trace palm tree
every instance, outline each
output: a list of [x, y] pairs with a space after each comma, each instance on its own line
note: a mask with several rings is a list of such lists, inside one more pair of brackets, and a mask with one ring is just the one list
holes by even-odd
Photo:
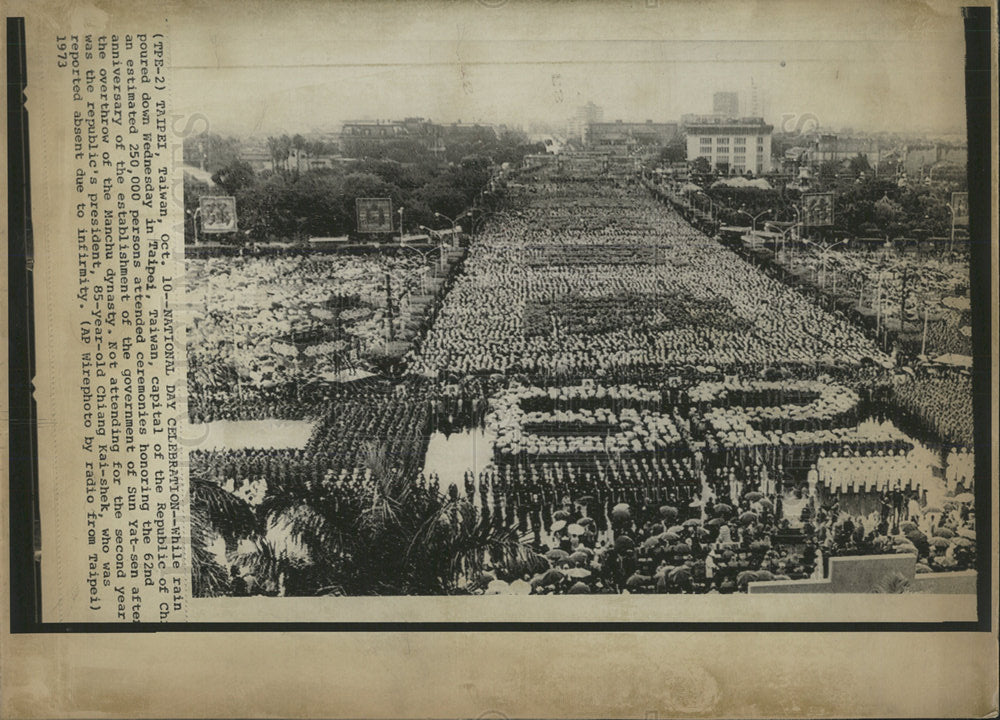
[[906, 594], [919, 592], [909, 579], [897, 572], [887, 578], [880, 584], [874, 588], [872, 592], [879, 594]]
[[211, 480], [192, 479], [192, 538], [196, 596], [226, 595], [244, 587], [249, 594], [284, 595], [435, 595], [461, 593], [480, 581], [488, 565], [509, 569], [538, 563], [536, 556], [511, 525], [497, 527], [478, 514], [471, 503], [424, 490], [415, 485], [408, 469], [414, 466], [407, 450], [397, 451], [392, 463], [386, 446], [370, 444], [364, 460], [371, 477], [367, 489], [359, 498], [331, 483], [314, 480], [309, 472], [297, 472], [295, 468], [268, 482], [268, 495], [255, 509]]
[[192, 574], [193, 594], [197, 597], [206, 597], [230, 594], [230, 573], [226, 570], [227, 556], [235, 550], [240, 540], [252, 537], [256, 533], [257, 525], [253, 511], [244, 500], [229, 492], [215, 482], [193, 474], [190, 481], [190, 505], [192, 552]]

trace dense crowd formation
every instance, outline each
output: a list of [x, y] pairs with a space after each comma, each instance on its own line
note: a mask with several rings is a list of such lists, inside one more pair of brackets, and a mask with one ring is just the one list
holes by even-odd
[[285, 383], [301, 385], [335, 379], [338, 374], [362, 364], [363, 359], [383, 347], [387, 337], [387, 297], [397, 299], [418, 291], [427, 263], [414, 255], [380, 255], [358, 256], [339, 255], [190, 259], [185, 263], [188, 277], [187, 301], [192, 311], [188, 350], [190, 395], [234, 394], [255, 398]]
[[[399, 298], [416, 290], [425, 267], [416, 258], [375, 255], [192, 261], [190, 301], [195, 317], [189, 334], [189, 406], [193, 420], [309, 417], [318, 423], [305, 449], [194, 452], [192, 472], [257, 508], [284, 496], [333, 505], [327, 518], [376, 512], [388, 477], [411, 484], [425, 505], [438, 496], [453, 509], [420, 525], [456, 533], [462, 516], [482, 538], [488, 531], [517, 533], [537, 557], [513, 566], [495, 557], [464, 571], [461, 588], [469, 592], [733, 592], [758, 579], [822, 577], [827, 557], [904, 551], [919, 555], [921, 571], [973, 567], [973, 553], [971, 388], [967, 374], [941, 370], [903, 373], [864, 329], [758, 269], [623, 182], [531, 182], [513, 191], [512, 210], [487, 215], [429, 330], [405, 353], [402, 378], [349, 379], [385, 341], [388, 285]], [[429, 437], [476, 431], [490, 444], [480, 471], [426, 464]], [[300, 565], [318, 562], [301, 544], [318, 522], [285, 517], [259, 529], [262, 537], [294, 535], [299, 549], [281, 545]], [[951, 266], [918, 274], [914, 292], [960, 293]], [[947, 460], [944, 478], [935, 479], [927, 457], [936, 451]], [[882, 269], [885, 298], [901, 280]]]
[[[872, 493], [870, 509], [848, 512], [841, 505], [846, 496], [836, 492], [822, 499], [798, 487], [789, 494], [781, 476], [770, 477], [761, 466], [747, 470], [723, 469], [703, 485], [678, 485], [656, 499], [651, 488], [638, 501], [620, 492], [603, 490], [601, 485], [589, 496], [550, 494], [531, 488], [517, 519], [532, 529], [544, 563], [528, 572], [498, 568], [486, 577], [479, 591], [488, 594], [707, 593], [744, 592], [751, 581], [823, 578], [829, 558], [848, 555], [903, 553], [918, 555], [917, 573], [970, 568], [974, 565], [975, 533], [970, 494], [955, 494], [942, 500], [942, 507], [922, 505], [914, 489], [897, 485]], [[493, 500], [488, 478], [483, 497]], [[899, 592], [877, 587], [876, 591]]]
[[[705, 364], [724, 366], [741, 362], [808, 364], [818, 362], [853, 364], [888, 361], [875, 345], [844, 318], [824, 311], [797, 293], [762, 273], [747, 271], [746, 263], [634, 190], [597, 184], [575, 184], [529, 195], [516, 218], [496, 218], [466, 259], [465, 272], [447, 298], [440, 316], [412, 363], [420, 373], [458, 372], [597, 373], [621, 366]], [[538, 263], [539, 246], [601, 246], [609, 243], [618, 246], [632, 244], [646, 254], [653, 245], [653, 264], [603, 264], [599, 255], [593, 263]], [[588, 205], [591, 197], [617, 201], [620, 223], [608, 221], [607, 204]], [[605, 219], [589, 228], [592, 215]]]

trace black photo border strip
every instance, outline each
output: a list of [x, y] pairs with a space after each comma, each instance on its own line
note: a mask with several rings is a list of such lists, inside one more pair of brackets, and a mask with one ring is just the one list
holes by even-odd
[[39, 535], [36, 408], [32, 392], [32, 382], [35, 372], [34, 344], [33, 259], [33, 243], [30, 207], [29, 142], [25, 92], [27, 77], [24, 18], [7, 18], [7, 140], [8, 266], [8, 374], [9, 480], [10, 621], [11, 631], [21, 631], [39, 626], [41, 603]]

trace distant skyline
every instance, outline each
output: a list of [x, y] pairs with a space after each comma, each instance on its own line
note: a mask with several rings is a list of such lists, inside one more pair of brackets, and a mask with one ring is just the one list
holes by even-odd
[[671, 121], [686, 113], [711, 113], [714, 91], [748, 91], [752, 79], [768, 96], [767, 122], [794, 128], [799, 118], [815, 117], [822, 128], [852, 127], [861, 132], [964, 133], [964, 36], [959, 3], [885, 1], [816, 3], [809, 0], [678, 2], [648, 0], [633, 2], [529, 3], [495, 0], [450, 3], [409, 2], [240, 4], [208, 3], [172, 32], [173, 102], [178, 113], [204, 113], [215, 132], [240, 135], [308, 132], [319, 127], [332, 128], [349, 119], [421, 116], [440, 122], [482, 122], [520, 125], [565, 123], [589, 100], [604, 108], [604, 119]]

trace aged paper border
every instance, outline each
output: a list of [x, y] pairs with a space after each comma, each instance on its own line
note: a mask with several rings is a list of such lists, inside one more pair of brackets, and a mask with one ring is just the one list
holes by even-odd
[[[124, 635], [10, 635], [6, 606], [3, 615], [3, 690], [0, 711], [4, 717], [278, 715], [310, 717], [341, 716], [467, 716], [471, 717], [560, 716], [738, 716], [869, 715], [984, 716], [996, 711], [996, 629], [988, 633], [630, 633], [573, 632], [429, 633], [396, 632]], [[12, 6], [7, 13], [33, 15], [41, 5], [55, 17], [90, 10], [85, 3], [39, 3], [27, 8]], [[33, 181], [44, 178], [44, 141], [34, 132]], [[448, 620], [462, 614], [439, 606], [449, 599], [398, 599], [400, 603], [429, 603]], [[7, 537], [7, 487], [5, 482], [0, 530]], [[991, 299], [994, 358], [996, 354], [996, 286]], [[171, 6], [164, 13], [198, 12], [194, 3]], [[412, 619], [406, 607], [389, 610], [395, 621]], [[35, 194], [37, 238], [47, 230], [36, 209], [41, 198]], [[622, 619], [649, 619], [644, 610], [635, 617], [623, 609], [614, 613]], [[749, 620], [738, 612], [722, 610], [719, 619]], [[9, 597], [9, 577], [5, 563], [0, 588]], [[997, 515], [994, 497], [992, 546], [996, 547]], [[898, 619], [897, 608], [888, 608], [882, 620]], [[991, 597], [991, 615], [996, 619], [996, 587]], [[998, 265], [995, 243], [991, 254], [995, 278]], [[120, 5], [112, 9], [116, 17], [131, 12]], [[994, 408], [998, 399], [995, 373], [992, 379]], [[993, 201], [996, 208], [996, 171], [993, 167]], [[994, 209], [992, 237], [997, 238], [997, 218]], [[998, 116], [995, 93], [991, 113]], [[996, 454], [990, 461], [997, 478]]]

